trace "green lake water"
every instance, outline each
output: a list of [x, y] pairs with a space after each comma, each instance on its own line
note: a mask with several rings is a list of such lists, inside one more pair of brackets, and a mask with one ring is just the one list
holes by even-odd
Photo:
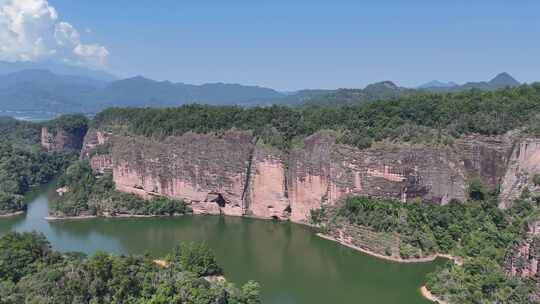
[[383, 261], [317, 237], [310, 228], [286, 222], [277, 222], [231, 217], [205, 216], [187, 216], [171, 218], [95, 219], [58, 221], [48, 222], [43, 219], [47, 214], [49, 200], [54, 199], [54, 184], [28, 195], [29, 205], [28, 212], [24, 215], [8, 218], [0, 218], [0, 235], [10, 231], [38, 231], [45, 234], [55, 249], [62, 251], [78, 251], [90, 254], [99, 250], [119, 254], [125, 253], [138, 254], [149, 253], [157, 257], [166, 255], [177, 243], [185, 241], [204, 241], [213, 249], [220, 264], [224, 269], [227, 279], [239, 285], [251, 279], [261, 283], [263, 304], [331, 304], [335, 303], [394, 304], [430, 303], [421, 297], [418, 289], [423, 284], [426, 274], [445, 261], [439, 260], [432, 263], [412, 264], [402, 264]]

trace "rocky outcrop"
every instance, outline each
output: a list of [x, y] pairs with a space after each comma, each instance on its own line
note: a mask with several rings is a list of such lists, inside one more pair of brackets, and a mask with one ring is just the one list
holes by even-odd
[[271, 147], [258, 143], [254, 148], [252, 157], [248, 169], [249, 173], [247, 187], [244, 197], [246, 215], [263, 218], [288, 219], [291, 214], [291, 204], [288, 198], [287, 183], [287, 169], [285, 163], [288, 157], [281, 152]]
[[247, 187], [248, 168], [254, 148], [253, 139], [249, 133], [243, 132], [227, 132], [221, 136], [205, 135], [189, 133], [179, 137], [170, 137], [162, 141], [155, 141], [137, 137], [114, 137], [112, 149], [113, 177], [117, 188], [122, 191], [145, 195], [163, 195], [173, 198], [182, 199], [190, 203], [195, 213], [223, 213], [231, 215], [243, 215], [245, 208], [244, 193]]
[[[100, 173], [111, 169], [117, 189], [147, 197], [161, 195], [184, 200], [190, 203], [195, 213], [242, 215], [264, 218], [290, 219], [296, 222], [307, 223], [312, 210], [328, 205], [334, 205], [339, 199], [349, 195], [357, 195], [398, 199], [404, 201], [420, 200], [431, 203], [446, 204], [452, 199], [465, 200], [469, 179], [479, 177], [489, 189], [495, 190], [509, 179], [508, 163], [513, 164], [513, 160], [523, 158], [523, 144], [513, 145], [515, 140], [507, 136], [492, 137], [470, 136], [459, 139], [452, 145], [379, 144], [364, 150], [336, 143], [336, 136], [331, 132], [319, 132], [307, 138], [287, 153], [259, 142], [249, 131], [230, 131], [219, 134], [198, 134], [190, 133], [161, 140], [156, 140], [135, 136], [116, 135], [97, 130], [89, 130], [80, 156], [90, 159], [93, 168]], [[520, 163], [520, 170], [526, 167], [530, 171], [535, 168], [533, 155], [540, 154], [540, 147], [528, 144], [525, 162]], [[519, 153], [512, 147], [521, 147]]]
[[84, 135], [72, 134], [65, 130], [61, 128], [56, 128], [42, 127], [41, 134], [41, 146], [46, 150], [50, 152], [73, 151], [79, 151], [83, 145]]
[[506, 173], [501, 186], [500, 205], [501, 208], [508, 208], [512, 203], [523, 191], [526, 188], [533, 190], [539, 191], [538, 186], [533, 183], [533, 178], [535, 174], [540, 174], [540, 139], [530, 138], [526, 138], [517, 143], [514, 148], [507, 167]]
[[94, 129], [90, 129], [87, 133], [84, 139], [83, 145], [80, 154], [81, 158], [89, 160], [90, 164], [98, 173], [102, 174], [106, 171], [112, 171], [113, 167], [111, 150], [112, 144], [109, 140], [112, 134]]
[[539, 269], [540, 255], [540, 221], [531, 221], [528, 225], [524, 238], [516, 244], [512, 250], [507, 255], [505, 261], [505, 269], [508, 275], [523, 278], [529, 278], [536, 282], [535, 292], [532, 293], [533, 301], [540, 301], [540, 273]]
[[464, 200], [469, 179], [476, 176], [480, 177], [489, 188], [495, 189], [503, 175], [507, 157], [507, 149], [511, 148], [510, 140], [505, 138], [466, 137], [457, 141], [453, 146], [434, 146], [403, 144], [379, 144], [369, 149], [361, 150], [348, 146], [336, 144], [331, 134], [318, 133], [306, 139], [303, 147], [292, 153], [290, 161], [290, 196], [292, 212], [291, 218], [295, 221], [304, 221], [310, 210], [325, 204], [334, 204], [338, 199], [348, 195], [355, 195], [398, 199], [404, 202], [418, 199], [423, 201], [440, 204], [446, 204], [452, 199]]

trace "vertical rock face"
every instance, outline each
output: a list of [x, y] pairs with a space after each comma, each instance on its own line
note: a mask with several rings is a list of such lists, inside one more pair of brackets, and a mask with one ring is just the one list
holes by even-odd
[[42, 127], [41, 134], [41, 146], [46, 150], [50, 152], [71, 151], [79, 151], [83, 145], [84, 135], [83, 136], [71, 134], [60, 128], [50, 129], [47, 127]]
[[474, 135], [475, 136], [466, 136], [456, 141], [454, 145], [455, 151], [458, 155], [463, 165], [469, 176], [479, 177], [489, 190], [497, 190], [506, 171], [508, 160], [512, 151], [514, 139], [504, 136], [495, 136], [491, 137]]
[[331, 134], [320, 133], [307, 138], [302, 149], [291, 154], [290, 183], [290, 195], [293, 220], [304, 222], [312, 209], [320, 207], [325, 204], [333, 204], [339, 199], [347, 195], [357, 195], [398, 199], [405, 202], [417, 199], [438, 204], [446, 204], [452, 199], [466, 200], [466, 190], [469, 178], [477, 176], [492, 190], [496, 189], [504, 173], [508, 150], [511, 146], [510, 141], [503, 138], [467, 137], [459, 140], [452, 146], [432, 146], [403, 144], [397, 145], [378, 145], [366, 150], [360, 150], [347, 146], [336, 144]]
[[83, 146], [80, 153], [81, 158], [88, 159], [92, 168], [97, 172], [103, 174], [107, 170], [113, 170], [112, 155], [110, 150], [110, 146], [109, 137], [112, 135], [107, 133], [93, 129], [90, 129], [87, 133], [84, 139]]
[[532, 295], [533, 301], [540, 301], [540, 274], [539, 270], [540, 252], [540, 221], [534, 221], [529, 223], [525, 237], [508, 253], [505, 259], [505, 269], [508, 275], [517, 277], [533, 279], [536, 284], [535, 292]]
[[297, 222], [303, 222], [307, 221], [311, 210], [318, 209], [328, 202], [333, 202], [331, 196], [336, 196], [342, 190], [330, 181], [333, 162], [332, 159], [332, 149], [334, 145], [334, 140], [330, 135], [320, 133], [307, 138], [304, 142], [302, 147], [296, 149], [291, 153], [289, 161], [290, 166], [288, 174], [288, 181], [289, 197], [291, 204], [291, 220]]
[[518, 197], [526, 187], [532, 189], [538, 188], [533, 183], [532, 179], [535, 174], [540, 174], [540, 140], [528, 138], [516, 144], [509, 161], [507, 170], [501, 188], [501, 193], [500, 208], [506, 208], [511, 206], [512, 201]]
[[285, 156], [278, 150], [259, 144], [255, 148], [251, 162], [248, 186], [248, 190], [244, 198], [247, 215], [265, 218], [269, 218], [288, 219], [291, 212], [290, 202], [287, 195], [286, 170], [284, 163]]
[[162, 195], [190, 202], [195, 213], [223, 213], [233, 215], [242, 215], [244, 208], [243, 194], [246, 188], [247, 170], [251, 154], [254, 148], [251, 135], [244, 132], [227, 132], [220, 137], [209, 135], [204, 135], [189, 133], [179, 137], [170, 137], [160, 142], [137, 137], [114, 137], [112, 150], [113, 176], [118, 190], [147, 195]]
[[[452, 199], [465, 200], [469, 178], [479, 177], [489, 189], [496, 190], [502, 182], [504, 194], [515, 195], [515, 187], [505, 187], [520, 170], [535, 171], [540, 157], [540, 145], [523, 142], [512, 151], [512, 141], [505, 137], [491, 137], [471, 136], [460, 139], [450, 146], [435, 146], [404, 144], [380, 144], [364, 150], [335, 143], [336, 136], [330, 132], [319, 132], [307, 138], [298, 146], [287, 153], [257, 142], [250, 132], [230, 131], [219, 135], [190, 133], [157, 141], [142, 137], [113, 135], [97, 130], [89, 130], [80, 156], [88, 158], [96, 171], [112, 170], [115, 183], [119, 190], [147, 196], [160, 195], [187, 200], [196, 213], [243, 215], [265, 218], [290, 219], [295, 222], [308, 223], [311, 210], [334, 204], [340, 199], [349, 195], [357, 195], [397, 199], [403, 201], [420, 200], [444, 205]], [[518, 164], [519, 169], [512, 169], [512, 164]]]

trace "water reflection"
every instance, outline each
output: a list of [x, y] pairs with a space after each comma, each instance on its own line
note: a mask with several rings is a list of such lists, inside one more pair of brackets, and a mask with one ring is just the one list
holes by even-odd
[[258, 280], [263, 285], [263, 303], [429, 303], [420, 298], [417, 289], [421, 284], [426, 273], [434, 269], [435, 263], [417, 265], [397, 264], [375, 259], [317, 237], [309, 228], [293, 224], [228, 217], [187, 216], [176, 218], [120, 219], [94, 219], [47, 222], [44, 218], [47, 214], [48, 202], [54, 197], [54, 186], [51, 185], [29, 197], [30, 203], [27, 214], [0, 220], [0, 234], [10, 231], [40, 231], [46, 235], [55, 249], [66, 251], [80, 251], [90, 254], [98, 250], [119, 253], [149, 253], [155, 256], [163, 256], [181, 241], [206, 241], [216, 253], [219, 262], [225, 269], [227, 278], [236, 283], [243, 283], [250, 279]]

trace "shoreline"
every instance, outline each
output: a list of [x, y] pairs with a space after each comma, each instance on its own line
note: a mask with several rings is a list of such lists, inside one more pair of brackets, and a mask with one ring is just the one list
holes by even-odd
[[385, 260], [393, 262], [402, 263], [420, 263], [431, 262], [435, 260], [435, 259], [440, 256], [436, 255], [426, 257], [410, 259], [405, 259], [387, 256], [377, 253], [371, 251], [342, 241], [330, 236], [320, 233], [315, 234], [324, 239], [335, 242], [339, 243], [339, 244], [355, 250], [374, 257]]
[[71, 220], [80, 220], [97, 218], [97, 216], [75, 216], [59, 217], [51, 216], [47, 216], [43, 218], [48, 221], [52, 221]]
[[[463, 265], [463, 261], [458, 257], [453, 256], [448, 254], [438, 254], [431, 256], [422, 258], [410, 259], [405, 259], [386, 256], [367, 250], [351, 244], [346, 243], [335, 238], [321, 233], [317, 233], [316, 235], [324, 239], [335, 242], [339, 244], [379, 259], [387, 260], [388, 261], [398, 263], [418, 263], [431, 262], [438, 258], [445, 258], [449, 260], [452, 260], [455, 264], [460, 266]], [[441, 304], [450, 304], [447, 302], [442, 300], [430, 292], [425, 285], [420, 287], [420, 292], [422, 297], [434, 303]]]
[[420, 258], [406, 259], [388, 256], [377, 253], [371, 251], [345, 242], [330, 236], [320, 233], [315, 234], [324, 239], [335, 242], [339, 244], [363, 253], [377, 258], [393, 262], [402, 263], [422, 263], [431, 262], [438, 258], [444, 258], [453, 261], [457, 265], [462, 265], [462, 262], [460, 258], [447, 254], [437, 254]]
[[1, 213], [0, 218], [7, 218], [16, 216], [21, 215], [25, 213], [25, 211], [21, 210], [22, 211], [11, 212], [13, 213], [2, 214]]
[[125, 214], [120, 214], [118, 215], [113, 215], [115, 216], [107, 215], [96, 215], [74, 216], [67, 216], [63, 217], [49, 216], [44, 217], [45, 220], [50, 221], [74, 220], [80, 220], [100, 218], [108, 219], [123, 218], [145, 218], [168, 217], [177, 217], [182, 216], [185, 214], [165, 215], [141, 215], [133, 214], [135, 215]]
[[440, 299], [436, 296], [431, 293], [425, 285], [420, 288], [420, 292], [422, 296], [426, 299], [435, 303], [442, 304], [449, 304], [449, 303]]
[[[420, 258], [405, 259], [396, 257], [388, 256], [371, 251], [345, 242], [328, 235], [321, 233], [315, 233], [319, 237], [337, 243], [341, 245], [363, 253], [373, 257], [392, 262], [401, 263], [423, 263], [432, 262], [438, 258], [442, 258], [452, 260], [457, 265], [463, 265], [461, 258], [446, 254], [442, 254], [440, 253], [433, 255]], [[70, 216], [62, 217], [48, 216], [43, 219], [50, 221], [75, 220], [80, 220], [100, 218], [110, 219], [121, 218], [145, 218], [168, 217], [177, 217], [186, 215], [187, 214], [164, 215], [140, 215], [120, 214], [115, 216], [105, 215]], [[272, 219], [249, 216], [242, 216], [247, 218], [267, 221]], [[315, 226], [292, 222], [293, 223], [309, 227], [314, 229]]]
[[[420, 258], [406, 259], [395, 257], [387, 256], [356, 246], [322, 233], [316, 233], [316, 236], [339, 244], [375, 258], [396, 263], [421, 263], [432, 262], [438, 258], [444, 258], [452, 261], [459, 266], [463, 264], [461, 258], [446, 254], [437, 254]], [[107, 218], [111, 219], [118, 218], [143, 218], [166, 217], [171, 217], [182, 216], [186, 214], [166, 215], [139, 215], [122, 214], [114, 216], [104, 215], [71, 216], [65, 217], [46, 216], [45, 220], [50, 221], [73, 220], [79, 220], [99, 218]], [[442, 300], [430, 292], [424, 284], [419, 290], [422, 297], [434, 303], [443, 304], [450, 304], [447, 302]], [[206, 280], [210, 282], [222, 282], [226, 280], [223, 276], [205, 277]], [[152, 262], [161, 267], [167, 267], [167, 263], [163, 260], [157, 259]], [[8, 215], [0, 215], [0, 218], [18, 215], [24, 213], [24, 210], [16, 213]], [[248, 218], [263, 220], [269, 220], [265, 218], [251, 217], [248, 216]], [[304, 224], [304, 226], [313, 227], [313, 226]], [[301, 225], [303, 223], [296, 223]]]

